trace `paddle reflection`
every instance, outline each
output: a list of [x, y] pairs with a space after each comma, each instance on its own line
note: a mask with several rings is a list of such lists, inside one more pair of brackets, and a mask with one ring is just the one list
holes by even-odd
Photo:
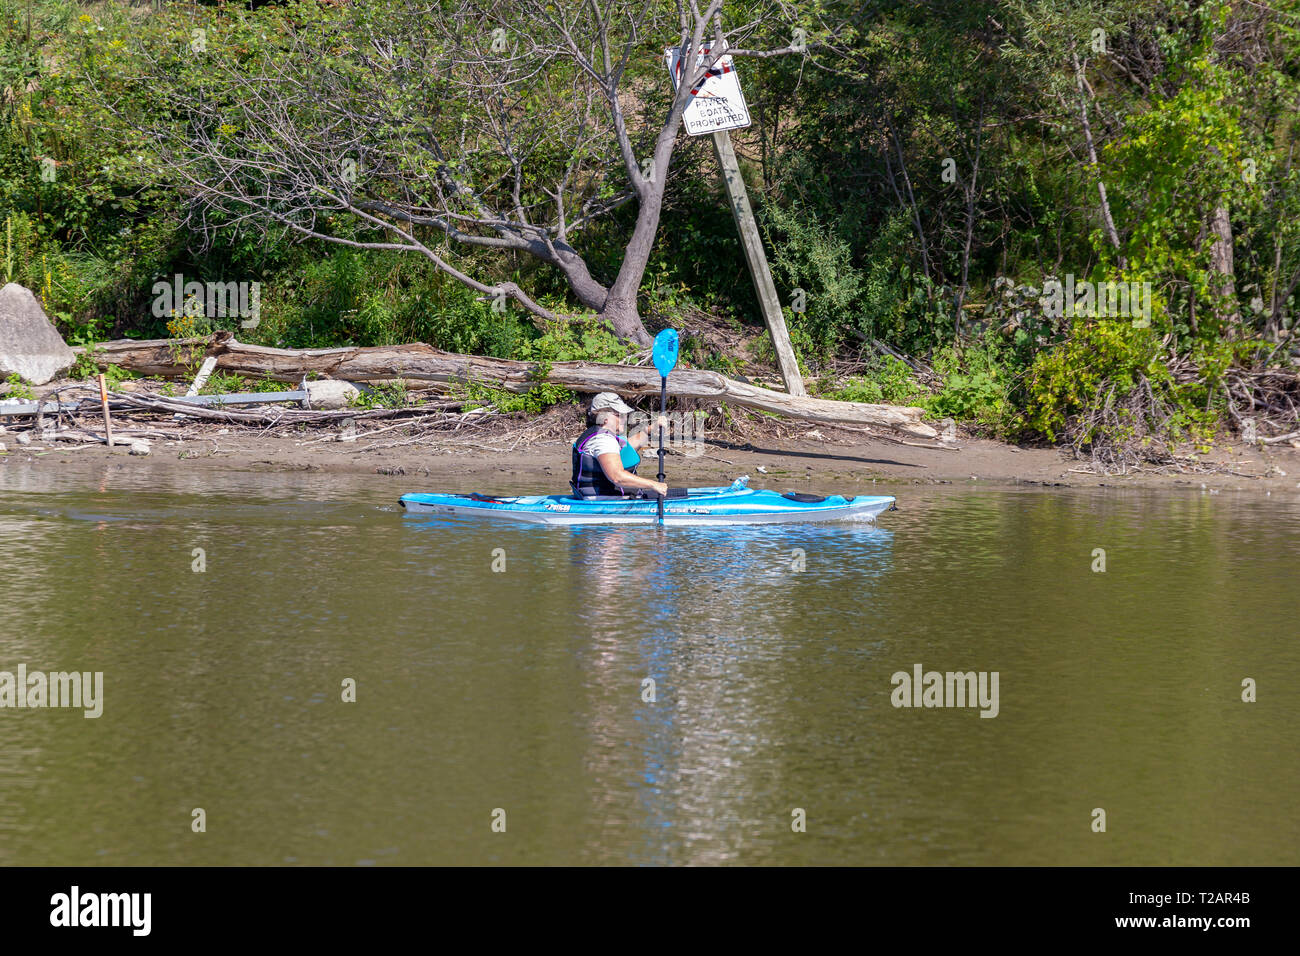
[[[845, 602], [834, 594], [852, 581], [853, 601], [869, 601], [873, 584], [889, 569], [891, 533], [869, 525], [697, 529], [575, 528], [570, 531], [570, 561], [577, 583], [578, 652], [587, 688], [588, 744], [584, 757], [592, 819], [627, 832], [587, 847], [589, 860], [640, 863], [717, 863], [735, 860], [747, 833], [772, 827], [775, 817], [749, 803], [754, 794], [770, 790], [770, 777], [786, 759], [785, 740], [798, 719], [786, 692], [785, 662], [818, 643], [817, 610], [842, 616]], [[625, 847], [612, 856], [605, 846]]]

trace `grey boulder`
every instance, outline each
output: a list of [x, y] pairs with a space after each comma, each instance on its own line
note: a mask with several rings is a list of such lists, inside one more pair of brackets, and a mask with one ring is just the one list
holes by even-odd
[[26, 288], [16, 283], [9, 283], [0, 290], [0, 380], [15, 373], [30, 384], [39, 385], [46, 384], [75, 363], [76, 355], [64, 341], [46, 315], [37, 298]]
[[325, 379], [305, 382], [304, 387], [308, 394], [311, 407], [317, 409], [346, 409], [361, 392], [354, 384], [346, 381]]

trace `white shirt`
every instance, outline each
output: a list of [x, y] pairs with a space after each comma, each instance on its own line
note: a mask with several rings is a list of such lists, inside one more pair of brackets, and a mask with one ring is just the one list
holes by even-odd
[[619, 458], [621, 452], [621, 448], [617, 435], [603, 429], [590, 437], [584, 444], [581, 450], [599, 459], [602, 455], [610, 453]]

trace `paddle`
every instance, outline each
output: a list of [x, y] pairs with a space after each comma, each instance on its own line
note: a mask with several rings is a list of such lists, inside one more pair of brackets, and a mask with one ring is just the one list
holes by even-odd
[[[664, 467], [665, 452], [663, 442], [663, 428], [662, 419], [666, 414], [666, 395], [667, 377], [677, 363], [678, 353], [678, 334], [674, 329], [668, 328], [660, 332], [655, 339], [652, 352], [654, 366], [661, 376], [661, 421], [659, 425], [659, 448], [658, 452], [659, 466], [657, 481], [663, 483], [665, 478]], [[662, 526], [664, 522], [664, 496], [660, 495], [657, 504], [658, 523]]]

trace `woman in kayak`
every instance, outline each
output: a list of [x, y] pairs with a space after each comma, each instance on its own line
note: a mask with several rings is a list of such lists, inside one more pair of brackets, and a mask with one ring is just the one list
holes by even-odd
[[649, 443], [648, 429], [629, 440], [625, 438], [626, 416], [634, 410], [613, 393], [600, 393], [592, 400], [588, 417], [589, 426], [573, 445], [571, 485], [575, 495], [582, 497], [624, 497], [633, 489], [647, 491], [666, 497], [669, 491], [664, 483], [636, 476], [635, 469], [640, 460], [638, 449]]

